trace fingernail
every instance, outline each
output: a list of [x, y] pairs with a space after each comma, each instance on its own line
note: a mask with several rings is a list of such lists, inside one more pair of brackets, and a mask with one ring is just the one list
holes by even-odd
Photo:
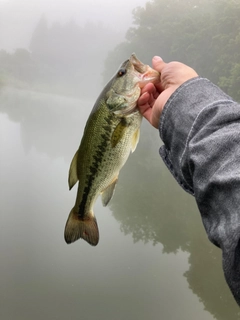
[[155, 56], [154, 55], [153, 60], [157, 61], [161, 60], [162, 61], [164, 60], [159, 56]]

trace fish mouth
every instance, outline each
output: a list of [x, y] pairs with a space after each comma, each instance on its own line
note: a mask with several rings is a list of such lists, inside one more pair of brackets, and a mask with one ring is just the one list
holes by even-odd
[[[150, 71], [148, 71], [142, 75], [141, 79], [139, 83], [139, 87], [142, 88], [147, 84], [150, 83], [156, 84], [160, 82], [160, 76], [159, 72], [158, 72], [154, 70]], [[154, 71], [156, 72], [153, 72]]]
[[148, 66], [142, 63], [137, 57], [135, 53], [132, 53], [132, 54], [129, 60], [130, 60], [130, 61], [134, 67], [134, 69], [138, 72], [142, 74], [146, 72]]
[[149, 66], [147, 65], [142, 63], [137, 57], [135, 53], [133, 53], [129, 59], [138, 75], [140, 81], [139, 82], [139, 86], [140, 88], [144, 87], [147, 83], [151, 83], [150, 82], [155, 84], [160, 82], [160, 73]]
[[[160, 73], [149, 66], [142, 63], [137, 57], [134, 52], [127, 61], [122, 63], [119, 72], [124, 71], [124, 69], [129, 69], [131, 74], [133, 77], [131, 85], [132, 85], [132, 89], [129, 91], [124, 93], [126, 100], [127, 107], [122, 107], [118, 110], [113, 110], [113, 113], [117, 116], [128, 116], [133, 114], [138, 111], [137, 105], [137, 101], [140, 95], [141, 89], [148, 83], [153, 83], [155, 84], [160, 82]], [[122, 95], [113, 88], [112, 89], [115, 95]]]

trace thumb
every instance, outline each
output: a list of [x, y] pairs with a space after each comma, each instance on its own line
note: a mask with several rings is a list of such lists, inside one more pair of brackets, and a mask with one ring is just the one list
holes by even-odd
[[162, 59], [162, 58], [158, 56], [154, 56], [152, 60], [152, 65], [154, 69], [161, 73], [162, 70], [166, 64]]

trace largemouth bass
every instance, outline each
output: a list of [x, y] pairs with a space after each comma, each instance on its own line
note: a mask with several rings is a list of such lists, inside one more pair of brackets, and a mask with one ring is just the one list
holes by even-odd
[[101, 194], [103, 206], [106, 206], [112, 198], [119, 174], [120, 170], [125, 163], [130, 153], [134, 151], [139, 140], [140, 128], [142, 117], [136, 107], [138, 99], [140, 95], [141, 87], [150, 82], [155, 83], [160, 82], [160, 77], [159, 73], [137, 59], [136, 55], [132, 54], [130, 58], [121, 65], [117, 72], [105, 87], [98, 98], [93, 108], [86, 124], [80, 146], [73, 159], [70, 167], [68, 180], [70, 189], [78, 182], [78, 190], [75, 204], [69, 215], [65, 228], [65, 241], [70, 244], [80, 238], [82, 238], [90, 244], [94, 246], [98, 244], [99, 238], [99, 233], [96, 219], [93, 212], [93, 207], [97, 197]]

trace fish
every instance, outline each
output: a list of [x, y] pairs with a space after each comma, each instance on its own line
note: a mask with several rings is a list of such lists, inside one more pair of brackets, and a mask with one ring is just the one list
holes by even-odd
[[68, 183], [70, 191], [78, 181], [78, 189], [75, 204], [70, 213], [65, 226], [64, 237], [67, 245], [81, 238], [88, 242], [91, 246], [96, 246], [99, 241], [99, 232], [96, 218], [93, 211], [94, 203], [100, 194], [103, 206], [107, 206], [113, 196], [120, 171], [126, 162], [131, 152], [135, 150], [139, 140], [142, 117], [137, 108], [137, 103], [142, 87], [149, 82], [156, 83], [160, 82], [160, 74], [149, 66], [142, 63], [133, 52], [130, 58], [123, 62], [112, 78], [103, 89], [95, 103], [86, 123], [83, 135], [79, 147], [72, 160], [69, 171]]

